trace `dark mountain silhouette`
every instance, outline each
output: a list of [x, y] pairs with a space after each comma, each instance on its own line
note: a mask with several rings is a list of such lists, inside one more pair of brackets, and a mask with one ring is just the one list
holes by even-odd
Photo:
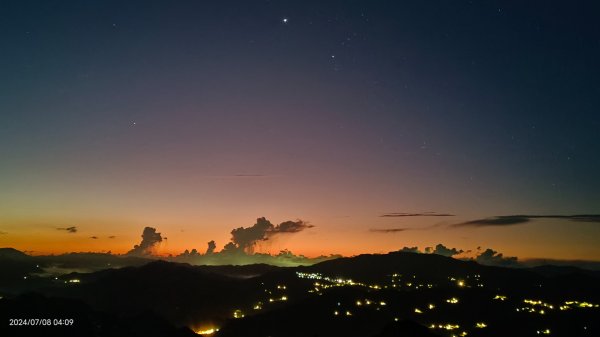
[[32, 258], [28, 255], [16, 249], [12, 248], [0, 248], [0, 259], [12, 259], [14, 260], [21, 259], [23, 260], [30, 259]]
[[[199, 331], [211, 327], [220, 327], [215, 336], [428, 336], [433, 335], [448, 336], [466, 333], [470, 336], [525, 336], [543, 334], [546, 328], [555, 336], [592, 336], [598, 333], [596, 319], [600, 311], [597, 305], [600, 301], [597, 273], [570, 268], [541, 267], [520, 269], [484, 266], [472, 261], [463, 261], [437, 255], [395, 252], [381, 255], [364, 255], [327, 261], [308, 267], [281, 268], [265, 265], [235, 266], [199, 266], [161, 261], [156, 261], [139, 266], [103, 270], [91, 273], [72, 273], [54, 278], [39, 277], [39, 284], [28, 287], [48, 296], [45, 301], [70, 301], [87, 305], [80, 311], [119, 317], [143, 317], [150, 314], [163, 319], [167, 327], [189, 327]], [[21, 288], [17, 286], [5, 295], [12, 301]], [[145, 328], [152, 325], [141, 319], [137, 322]], [[94, 336], [113, 336], [102, 330]]]

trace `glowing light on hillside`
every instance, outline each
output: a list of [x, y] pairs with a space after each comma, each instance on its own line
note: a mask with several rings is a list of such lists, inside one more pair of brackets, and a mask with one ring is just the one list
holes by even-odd
[[214, 334], [214, 333], [219, 331], [219, 328], [209, 328], [205, 329], [193, 331], [197, 334], [202, 335], [210, 335]]

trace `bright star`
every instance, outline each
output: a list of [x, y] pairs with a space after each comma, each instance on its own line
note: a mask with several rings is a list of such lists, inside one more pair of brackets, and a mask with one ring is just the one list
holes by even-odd
[[288, 21], [288, 19], [287, 18], [283, 18], [282, 21], [283, 23], [287, 23]]

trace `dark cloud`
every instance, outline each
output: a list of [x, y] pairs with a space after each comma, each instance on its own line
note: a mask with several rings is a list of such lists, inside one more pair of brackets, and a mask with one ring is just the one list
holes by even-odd
[[205, 254], [210, 255], [208, 254], [213, 254], [216, 248], [216, 244], [214, 240], [212, 240], [208, 242], [208, 246]]
[[473, 227], [496, 226], [506, 226], [519, 224], [526, 223], [530, 221], [530, 217], [520, 216], [496, 216], [496, 217], [474, 220], [456, 224], [452, 225], [454, 227], [466, 227], [470, 226]]
[[372, 229], [368, 230], [371, 232], [382, 233], [394, 233], [401, 232], [409, 230], [412, 230], [409, 228], [389, 228], [385, 229]]
[[399, 250], [399, 252], [419, 253], [421, 253], [417, 246], [413, 247], [406, 247], [406, 246]]
[[507, 226], [521, 224], [529, 222], [535, 219], [561, 219], [579, 222], [591, 222], [600, 223], [600, 215], [594, 214], [583, 214], [581, 215], [514, 215], [498, 216], [475, 220], [465, 222], [452, 225], [454, 227], [475, 227], [498, 226]]
[[305, 229], [315, 227], [301, 220], [293, 221], [287, 221], [275, 226], [265, 218], [262, 217], [257, 219], [256, 223], [251, 227], [246, 228], [242, 227], [236, 228], [231, 231], [232, 238], [230, 243], [225, 246], [224, 250], [228, 251], [235, 250], [239, 250], [251, 253], [253, 252], [255, 244], [260, 241], [265, 241], [274, 236], [281, 234], [297, 233]]
[[156, 245], [163, 241], [163, 238], [160, 233], [156, 232], [156, 229], [151, 227], [145, 227], [143, 231], [141, 244], [135, 245], [133, 249], [128, 252], [127, 255], [142, 256], [152, 255], [156, 247]]
[[57, 228], [57, 230], [63, 230], [68, 232], [69, 233], [76, 233], [77, 231], [77, 227], [75, 226], [71, 226], [73, 227], [65, 227]]
[[315, 226], [308, 224], [310, 223], [299, 220], [297, 221], [286, 221], [274, 227], [269, 233], [269, 235], [288, 233], [296, 233], [308, 228], [312, 228]]
[[441, 213], [432, 212], [416, 213], [415, 213], [393, 212], [391, 213], [386, 213], [379, 216], [382, 217], [429, 217], [433, 216], [438, 217], [444, 217], [455, 216], [451, 214]]
[[452, 256], [460, 254], [464, 252], [461, 248], [461, 250], [457, 250], [456, 248], [449, 248], [440, 243], [435, 246], [435, 248], [431, 247], [426, 247], [425, 249], [425, 253], [428, 253], [440, 255], [448, 257], [452, 257]]
[[98, 237], [96, 236], [92, 236], [89, 238], [94, 239], [98, 239]]
[[481, 264], [487, 265], [504, 266], [518, 266], [517, 257], [507, 257], [503, 256], [503, 254], [496, 251], [492, 249], [488, 248], [475, 257], [475, 261]]
[[113, 235], [108, 237], [109, 239], [113, 239], [117, 237]]
[[0, 235], [5, 235], [9, 233], [2, 231], [1, 232], [0, 230]]

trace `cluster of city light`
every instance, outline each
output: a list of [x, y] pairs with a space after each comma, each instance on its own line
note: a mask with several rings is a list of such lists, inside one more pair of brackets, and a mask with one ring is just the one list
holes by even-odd
[[554, 309], [554, 306], [548, 303], [545, 303], [540, 300], [534, 300], [524, 299], [523, 302], [529, 304], [536, 306], [542, 306], [550, 309]]
[[80, 280], [78, 279], [71, 279], [67, 282], [72, 283], [80, 283]]
[[483, 322], [477, 322], [475, 325], [476, 328], [486, 328], [487, 326], [487, 324]]
[[546, 329], [542, 330], [537, 330], [536, 333], [539, 334], [545, 334], [547, 335], [551, 333], [550, 329]]
[[233, 318], [236, 318], [237, 319], [245, 317], [245, 315], [242, 310], [238, 309], [234, 310], [233, 314]]
[[458, 329], [461, 327], [457, 324], [452, 324], [446, 323], [448, 324], [431, 324], [429, 328], [432, 329], [437, 329], [454, 330]]
[[536, 310], [536, 308], [534, 307], [522, 307], [520, 308], [516, 308], [516, 311], [519, 312], [538, 313], [542, 315], [543, 315], [547, 312], [543, 309]]
[[196, 330], [195, 333], [201, 335], [210, 335], [214, 334], [214, 333], [219, 331], [219, 328], [207, 328], [209, 329]]
[[566, 301], [565, 304], [565, 306], [569, 306], [569, 308], [573, 307], [573, 306], [581, 308], [596, 308], [600, 307], [600, 305], [587, 302], [571, 301]]
[[459, 302], [458, 298], [453, 297], [451, 298], [446, 300], [446, 302], [451, 304], [455, 304]]
[[269, 298], [269, 301], [270, 303], [282, 301], [286, 301], [288, 300], [287, 296], [284, 295], [279, 298]]
[[507, 296], [503, 295], [497, 295], [493, 298], [494, 300], [505, 301], [507, 298]]
[[[315, 284], [316, 287], [327, 288], [334, 286], [366, 286], [364, 283], [356, 282], [351, 279], [336, 278], [332, 278], [327, 276], [323, 276], [322, 274], [318, 273], [312, 273], [296, 272], [297, 278], [307, 279], [322, 280], [331, 283], [331, 285], [322, 284], [317, 282]], [[376, 289], [380, 289], [380, 287], [376, 285]]]

